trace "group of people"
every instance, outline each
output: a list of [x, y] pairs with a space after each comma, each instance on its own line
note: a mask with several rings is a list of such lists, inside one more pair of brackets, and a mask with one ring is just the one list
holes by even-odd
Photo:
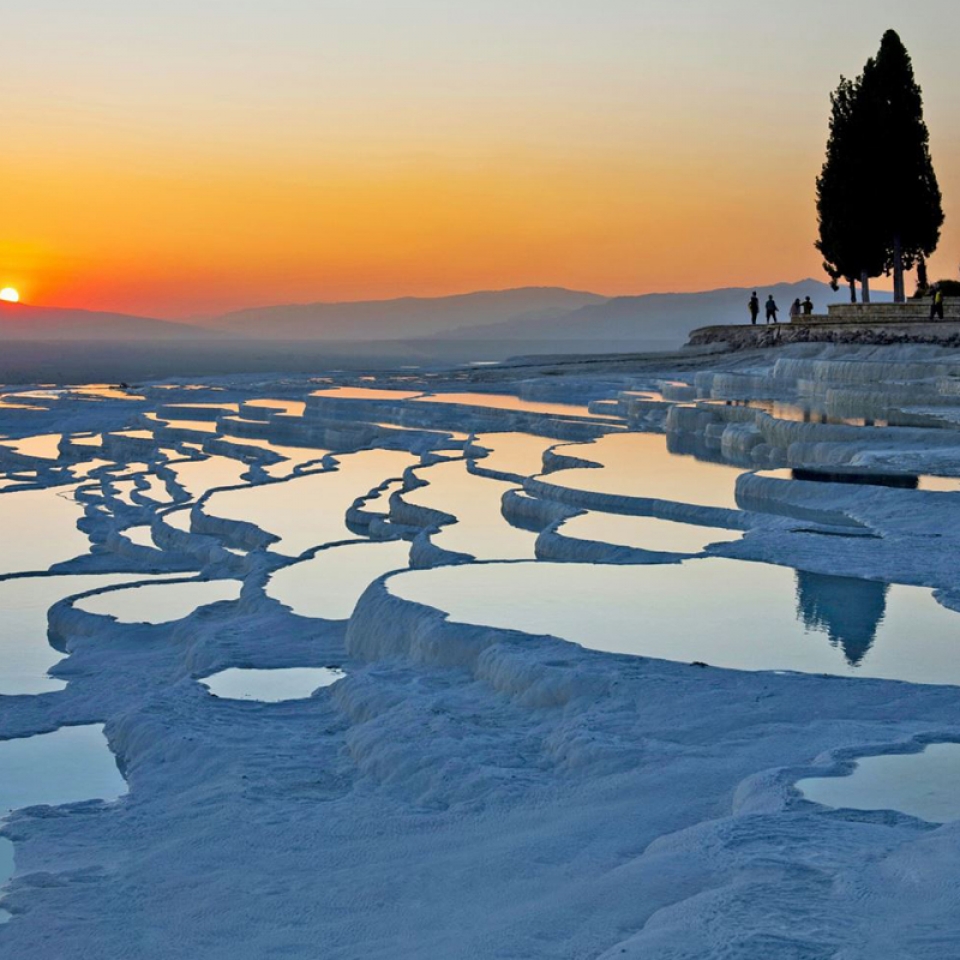
[[[798, 298], [791, 304], [789, 313], [792, 320], [802, 315], [807, 317], [813, 313], [814, 306], [809, 295], [802, 301]], [[772, 294], [770, 294], [764, 306], [766, 319], [766, 323], [778, 323], [779, 308]], [[760, 311], [760, 301], [755, 290], [747, 303], [751, 319], [751, 324], [756, 325]]]

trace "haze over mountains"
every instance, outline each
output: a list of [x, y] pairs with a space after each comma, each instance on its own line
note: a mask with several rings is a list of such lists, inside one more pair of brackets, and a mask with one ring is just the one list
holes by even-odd
[[203, 327], [189, 326], [173, 322], [133, 315], [66, 308], [41, 307], [18, 303], [0, 302], [0, 338], [4, 341], [133, 341], [160, 342], [219, 338], [217, 332]]
[[[248, 339], [279, 341], [368, 342], [434, 339], [457, 341], [593, 341], [642, 344], [656, 342], [680, 347], [692, 328], [710, 324], [741, 323], [747, 320], [746, 303], [751, 289], [733, 288], [696, 293], [652, 294], [609, 298], [587, 292], [535, 287], [500, 291], [486, 291], [439, 298], [401, 298], [392, 300], [282, 305], [241, 310], [213, 318], [182, 323], [122, 314], [0, 303], [0, 336], [9, 340], [125, 340]], [[781, 319], [786, 321], [791, 300], [809, 295], [822, 312], [827, 302], [844, 298], [823, 283], [811, 279], [757, 288], [762, 300], [772, 292], [781, 308]]]
[[549, 287], [539, 288], [532, 287], [500, 291], [486, 291], [436, 298], [401, 298], [392, 300], [284, 305], [256, 308], [233, 312], [204, 322], [207, 327], [232, 334], [267, 339], [310, 340], [391, 340], [444, 335], [455, 329], [491, 324], [511, 324], [524, 321], [550, 321], [586, 306], [602, 304], [607, 299], [599, 295]]
[[[305, 371], [333, 366], [354, 368], [502, 360], [519, 355], [670, 351], [684, 345], [691, 329], [712, 324], [746, 323], [749, 288], [734, 288], [697, 293], [659, 294], [612, 298], [558, 288], [523, 288], [438, 298], [274, 306], [234, 312], [212, 319], [183, 323], [113, 313], [0, 304], [0, 381], [23, 382], [103, 379], [133, 381], [165, 376], [266, 371]], [[818, 310], [846, 297], [816, 280], [757, 288], [761, 300], [773, 292], [785, 322], [793, 298], [811, 296]]]

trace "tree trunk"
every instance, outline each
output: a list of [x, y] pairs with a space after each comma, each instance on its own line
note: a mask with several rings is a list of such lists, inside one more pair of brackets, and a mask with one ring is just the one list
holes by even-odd
[[856, 281], [852, 279], [849, 280], [850, 296], [850, 303], [857, 303], [857, 296]]
[[864, 303], [869, 303], [870, 301], [869, 276], [865, 270], [861, 276], [861, 301]]
[[905, 301], [904, 290], [904, 277], [902, 249], [902, 242], [899, 234], [894, 235], [894, 262], [893, 266], [894, 278], [894, 302], [901, 303]]

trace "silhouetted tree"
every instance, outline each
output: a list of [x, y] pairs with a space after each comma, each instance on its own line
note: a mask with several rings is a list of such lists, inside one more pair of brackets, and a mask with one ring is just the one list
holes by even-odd
[[841, 78], [840, 84], [831, 95], [831, 117], [826, 159], [816, 183], [819, 236], [816, 246], [824, 257], [824, 267], [836, 289], [840, 278], [849, 282], [852, 301], [856, 302], [856, 281], [862, 281], [864, 303], [869, 301], [869, 277], [880, 275], [885, 265], [885, 249], [873, 223], [872, 205], [876, 202], [861, 187], [869, 177], [870, 159], [870, 138], [865, 126], [866, 115], [860, 104], [861, 93], [860, 82]]
[[825, 258], [824, 267], [835, 285], [841, 276], [849, 282], [855, 300], [855, 279], [862, 280], [864, 301], [869, 301], [869, 278], [893, 271], [895, 300], [905, 300], [903, 274], [935, 250], [943, 221], [941, 196], [929, 151], [929, 134], [923, 119], [921, 91], [915, 80], [910, 57], [895, 31], [885, 33], [877, 57], [869, 59], [861, 76], [854, 81], [843, 79], [831, 98], [832, 110], [826, 160], [816, 186], [820, 236], [816, 245]]
[[936, 250], [944, 218], [940, 191], [929, 151], [929, 133], [923, 118], [922, 93], [915, 79], [910, 56], [896, 32], [888, 30], [883, 37], [877, 57], [868, 61], [859, 83], [858, 109], [862, 109], [872, 145], [872, 185], [876, 188], [877, 220], [887, 252], [884, 270], [893, 272], [895, 301], [902, 302], [905, 298], [903, 273]]

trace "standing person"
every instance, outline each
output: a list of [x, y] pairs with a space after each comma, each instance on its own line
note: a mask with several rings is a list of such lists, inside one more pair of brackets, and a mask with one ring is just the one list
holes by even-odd
[[760, 303], [756, 291], [754, 291], [748, 302], [748, 307], [751, 319], [751, 324], [756, 325], [758, 316], [760, 311]]
[[803, 316], [808, 316], [812, 315], [814, 308], [812, 301], [809, 295], [805, 297], [802, 305], [803, 311]]
[[944, 318], [944, 309], [942, 289], [939, 284], [934, 287], [932, 297], [930, 316], [930, 320], [938, 319], [942, 321]]
[[792, 322], [800, 317], [802, 309], [800, 298], [796, 298], [790, 307], [789, 313], [791, 321]]
[[779, 309], [774, 299], [772, 293], [768, 298], [765, 304], [766, 323], [769, 324], [771, 322], [778, 323], [777, 316]]

